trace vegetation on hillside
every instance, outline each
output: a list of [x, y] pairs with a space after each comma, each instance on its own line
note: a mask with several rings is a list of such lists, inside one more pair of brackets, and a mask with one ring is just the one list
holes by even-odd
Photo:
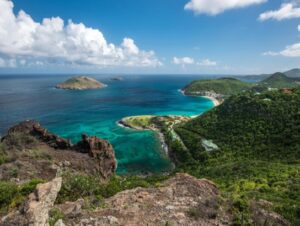
[[232, 95], [238, 94], [246, 91], [250, 91], [260, 92], [265, 91], [269, 89], [273, 89], [292, 88], [297, 86], [300, 82], [295, 78], [291, 78], [282, 73], [274, 73], [274, 74], [255, 84], [253, 83], [244, 82], [234, 78], [225, 78], [206, 80], [200, 80], [194, 81], [189, 84], [183, 88], [184, 93], [188, 95], [197, 95], [202, 96], [211, 95], [215, 95], [214, 97], [218, 98], [218, 97], [222, 99], [227, 98]]
[[277, 89], [288, 88], [292, 88], [297, 86], [297, 80], [296, 80], [293, 78], [287, 77], [285, 74], [281, 73], [276, 73], [258, 83], [254, 88], [254, 90], [261, 91], [270, 88]]
[[[232, 202], [237, 211], [236, 222], [240, 221], [242, 216], [248, 216], [250, 201], [254, 199], [264, 199], [274, 203], [273, 209], [283, 215], [294, 225], [300, 225], [300, 105], [300, 88], [294, 88], [291, 92], [273, 91], [266, 92], [259, 95], [249, 92], [236, 95], [231, 97], [218, 107], [196, 118], [175, 127], [175, 131], [179, 134], [187, 149], [183, 149], [180, 145], [175, 143], [172, 150], [177, 157], [177, 163], [178, 169], [188, 172], [198, 177], [204, 177], [217, 182], [225, 194]], [[220, 148], [215, 151], [207, 152], [202, 145], [203, 138], [211, 140]]]
[[203, 95], [204, 92], [212, 92], [223, 95], [227, 96], [231, 95], [236, 94], [249, 89], [249, 88], [253, 85], [233, 78], [219, 78], [221, 79], [201, 80], [197, 80], [190, 83], [190, 84], [183, 88], [185, 94], [190, 95]]

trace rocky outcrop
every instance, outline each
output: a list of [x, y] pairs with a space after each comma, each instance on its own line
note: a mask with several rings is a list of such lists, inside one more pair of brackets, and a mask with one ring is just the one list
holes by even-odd
[[2, 138], [2, 142], [3, 141], [10, 139], [10, 137], [16, 133], [19, 133], [33, 136], [42, 141], [46, 143], [51, 147], [58, 149], [70, 149], [72, 145], [70, 141], [66, 139], [60, 137], [50, 132], [46, 129], [41, 127], [39, 123], [33, 120], [28, 120], [22, 122], [15, 126], [9, 129], [6, 136]]
[[98, 161], [98, 166], [99, 172], [101, 172], [103, 177], [105, 178], [109, 177], [112, 173], [113, 172], [115, 172], [117, 166], [116, 163], [115, 158], [114, 151], [112, 146], [108, 141], [100, 139], [95, 136], [89, 137], [85, 134], [82, 135], [82, 140], [75, 145], [74, 148], [79, 150], [81, 152], [87, 153], [93, 158], [97, 159]]
[[61, 187], [62, 182], [62, 178], [58, 177], [49, 182], [42, 184], [38, 184], [35, 192], [30, 194], [25, 203], [21, 206], [19, 210], [13, 212], [6, 216], [1, 219], [1, 225], [6, 226], [16, 225], [21, 226], [25, 225], [36, 226], [48, 226], [49, 214], [49, 210], [53, 207], [58, 193]]
[[[44, 128], [37, 122], [32, 120], [24, 121], [8, 130], [7, 135], [2, 138], [1, 141], [9, 144], [14, 143], [15, 135], [18, 134], [24, 136], [28, 136], [32, 137], [38, 141], [38, 147], [34, 147], [35, 150], [42, 152], [50, 158], [53, 158], [59, 167], [64, 166], [68, 167], [69, 166], [77, 171], [84, 170], [90, 174], [96, 172], [105, 178], [110, 176], [115, 173], [117, 166], [113, 147], [108, 141], [95, 137], [96, 136], [90, 137], [84, 134], [81, 141], [74, 145], [68, 140], [60, 137]], [[29, 159], [26, 158], [26, 163], [22, 164], [22, 156], [17, 152], [15, 157], [19, 162], [17, 167], [24, 165], [25, 171], [36, 171], [27, 167], [31, 164], [35, 167], [37, 171], [51, 172], [51, 176], [57, 169], [50, 169], [48, 164], [49, 170], [45, 170], [45, 162], [41, 162], [41, 159], [30, 159], [31, 162], [28, 164]], [[0, 179], [4, 177], [2, 171], [6, 168], [10, 168], [13, 166], [4, 164], [0, 166]], [[27, 145], [24, 152], [30, 152], [26, 149], [33, 149]], [[56, 151], [50, 150], [55, 149]]]
[[260, 200], [256, 201], [251, 202], [251, 211], [252, 215], [251, 217], [254, 224], [254, 225], [261, 226], [271, 226], [275, 225], [286, 226], [290, 225], [282, 216], [275, 212], [271, 210], [273, 206], [273, 204], [272, 203], [265, 200]]
[[67, 225], [138, 225], [154, 225], [192, 225], [204, 225], [208, 226], [213, 225], [226, 225], [231, 223], [231, 216], [224, 211], [219, 205], [219, 193], [217, 187], [211, 182], [205, 179], [200, 180], [186, 174], [177, 174], [176, 176], [168, 180], [158, 187], [152, 188], [138, 188], [121, 192], [110, 198], [105, 201], [104, 207], [91, 212], [84, 212], [78, 217], [70, 217], [63, 222]]

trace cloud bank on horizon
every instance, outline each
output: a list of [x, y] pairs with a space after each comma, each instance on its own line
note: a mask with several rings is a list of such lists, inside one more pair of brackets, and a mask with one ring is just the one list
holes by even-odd
[[103, 34], [100, 30], [87, 27], [82, 23], [77, 24], [69, 20], [66, 24], [60, 17], [44, 18], [41, 23], [34, 21], [31, 16], [22, 10], [16, 15], [13, 12], [14, 5], [12, 1], [6, 0], [0, 0], [0, 67], [14, 67], [18, 65], [32, 64], [39, 65], [50, 63], [61, 63], [83, 65], [93, 65], [102, 67], [109, 66], [126, 66], [153, 67], [160, 66], [161, 62], [157, 59], [153, 51], [145, 51], [138, 48], [133, 39], [129, 38], [124, 38], [120, 46], [108, 43]]

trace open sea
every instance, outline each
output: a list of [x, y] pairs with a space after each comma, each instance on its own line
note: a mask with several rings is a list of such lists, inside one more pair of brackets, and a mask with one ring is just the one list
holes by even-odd
[[9, 127], [23, 120], [34, 119], [40, 122], [42, 126], [63, 137], [71, 139], [74, 143], [80, 139], [82, 133], [98, 136], [111, 142], [114, 147], [118, 163], [117, 174], [155, 173], [169, 171], [171, 164], [161, 147], [157, 135], [150, 131], [136, 131], [120, 127], [115, 123], [125, 116], [140, 115], [184, 115], [189, 116], [201, 114], [213, 107], [213, 103], [208, 99], [200, 97], [190, 97], [182, 95], [178, 90], [193, 80], [205, 78], [200, 76], [183, 75], [179, 76], [163, 75], [125, 75], [123, 81], [112, 81], [113, 75], [91, 75], [109, 86], [103, 89], [79, 91], [61, 90], [54, 88], [56, 84], [64, 81], [73, 75], [0, 75], [0, 134], [4, 135]]

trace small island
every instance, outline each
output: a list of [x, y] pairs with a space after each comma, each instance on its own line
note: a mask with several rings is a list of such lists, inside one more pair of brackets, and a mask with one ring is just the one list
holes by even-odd
[[112, 81], [122, 81], [125, 79], [123, 77], [119, 76], [111, 78]]
[[69, 79], [64, 82], [57, 85], [56, 88], [61, 89], [78, 90], [97, 89], [103, 88], [107, 86], [93, 78], [85, 76], [78, 76]]

